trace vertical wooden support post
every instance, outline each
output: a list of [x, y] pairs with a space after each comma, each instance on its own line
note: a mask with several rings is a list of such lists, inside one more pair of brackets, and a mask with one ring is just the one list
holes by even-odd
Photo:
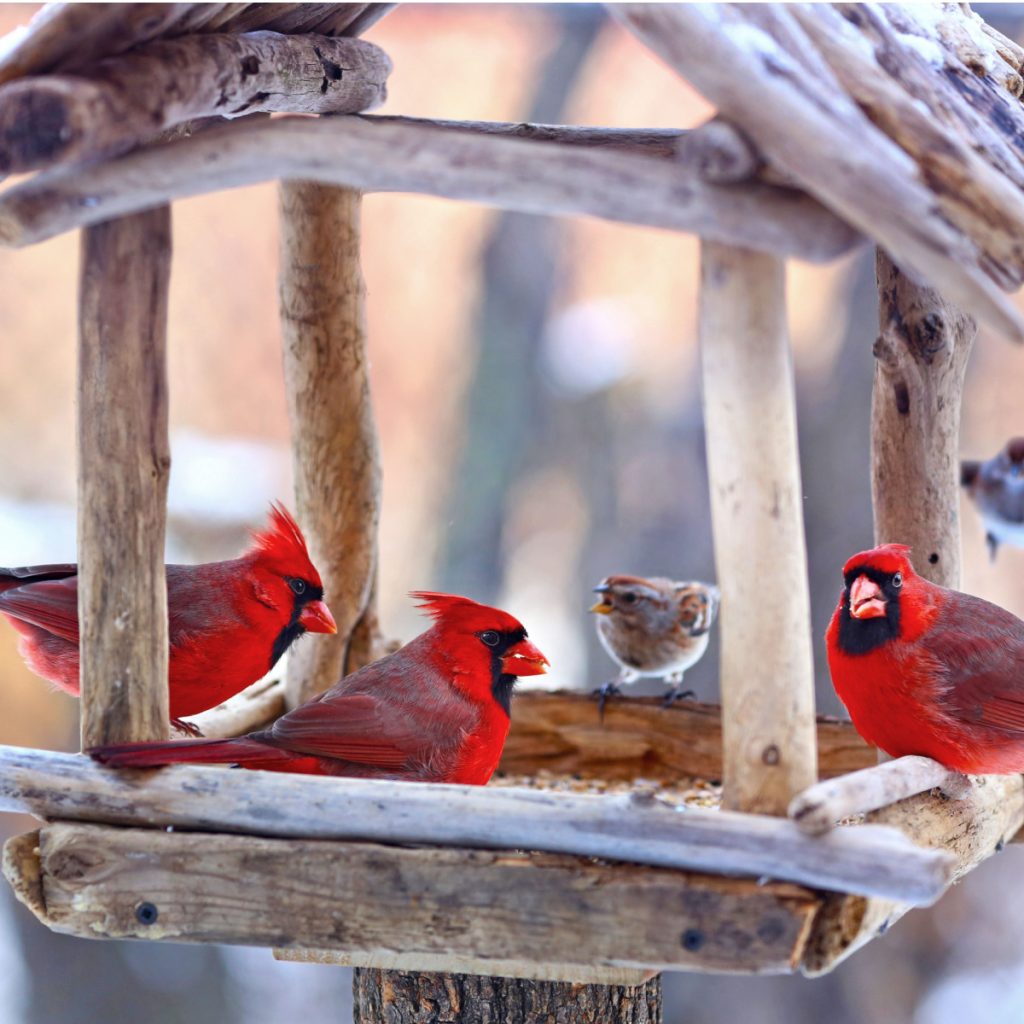
[[81, 655], [81, 741], [84, 746], [168, 737], [168, 627], [164, 553], [167, 487], [170, 464], [166, 375], [166, 335], [171, 244], [170, 211], [166, 206], [85, 229], [82, 234], [79, 316], [78, 409], [78, 506], [79, 608]]
[[336, 635], [297, 645], [289, 657], [287, 695], [292, 707], [329, 687], [372, 655], [372, 642], [366, 642], [376, 625], [374, 606], [380, 491], [378, 444], [371, 403], [366, 348], [365, 291], [360, 264], [360, 192], [311, 182], [282, 182], [280, 188], [281, 236], [280, 297], [286, 383], [291, 422], [298, 520], [306, 535], [312, 559], [324, 579], [325, 597], [339, 628]]
[[633, 988], [554, 982], [542, 982], [500, 977], [356, 969], [354, 987], [354, 1024], [475, 1024], [484, 1020], [502, 1024], [609, 1024], [661, 1024], [661, 976]]
[[960, 586], [961, 548], [959, 505], [959, 437], [962, 393], [966, 367], [977, 331], [977, 322], [929, 288], [917, 285], [902, 273], [882, 250], [876, 251], [880, 332], [873, 351], [876, 358], [872, 407], [872, 494], [876, 544], [895, 542], [911, 545], [914, 570], [934, 582], [954, 589]]
[[773, 256], [705, 241], [702, 245], [700, 324], [705, 425], [716, 565], [722, 601], [723, 804], [729, 808], [784, 816], [791, 797], [816, 781], [813, 661], [792, 364], [786, 321], [784, 264]]

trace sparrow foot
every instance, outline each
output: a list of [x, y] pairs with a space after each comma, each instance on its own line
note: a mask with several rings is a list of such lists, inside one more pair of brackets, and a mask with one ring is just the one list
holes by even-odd
[[181, 719], [173, 718], [170, 724], [177, 730], [191, 737], [200, 738], [204, 735], [197, 726], [190, 722]]
[[598, 704], [599, 720], [603, 723], [606, 703], [610, 697], [622, 695], [621, 689], [616, 682], [610, 681], [592, 691], [591, 698], [597, 700]]
[[688, 698], [696, 698], [696, 692], [689, 689], [683, 690], [677, 686], [669, 690], [662, 703], [663, 708], [669, 707], [677, 700]]

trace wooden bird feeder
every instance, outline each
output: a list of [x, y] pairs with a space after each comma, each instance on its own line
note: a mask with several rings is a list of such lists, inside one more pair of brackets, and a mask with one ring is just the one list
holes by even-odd
[[[0, 57], [0, 173], [32, 175], [0, 193], [0, 244], [16, 248], [81, 228], [78, 479], [83, 746], [167, 736], [167, 625], [162, 573], [168, 467], [165, 347], [173, 199], [270, 179], [281, 180], [281, 310], [299, 517], [325, 578], [339, 636], [303, 647], [287, 683], [258, 688], [201, 717], [208, 736], [246, 732], [380, 653], [374, 607], [380, 474], [366, 369], [359, 217], [362, 192], [411, 191], [539, 214], [580, 214], [698, 234], [702, 240], [700, 339], [716, 562], [723, 599], [721, 709], [690, 703], [665, 711], [645, 699], [615, 701], [602, 724], [583, 694], [520, 695], [502, 769], [517, 777], [576, 776], [576, 791], [533, 785], [462, 787], [303, 777], [196, 767], [117, 773], [76, 755], [0, 747], [0, 810], [33, 812], [44, 825], [6, 844], [4, 875], [45, 925], [77, 936], [268, 945], [282, 959], [587, 983], [598, 1006], [605, 986], [638, 986], [661, 970], [825, 973], [911, 907], [926, 905], [1015, 834], [1024, 820], [1021, 776], [963, 779], [920, 757], [881, 764], [845, 723], [815, 719], [808, 589], [784, 274], [786, 257], [826, 263], [870, 242], [878, 246], [880, 321], [871, 444], [877, 540], [912, 543], [927, 577], [958, 582], [957, 443], [963, 371], [979, 318], [1004, 335], [1024, 339], [1024, 322], [1003, 292], [1024, 280], [1023, 51], [960, 4], [932, 10], [896, 5], [611, 5], [610, 13], [718, 108], [714, 120], [690, 132], [445, 122], [361, 115], [383, 97], [391, 61], [357, 36], [390, 8], [388, 4], [49, 4]], [[722, 780], [721, 806], [697, 806], [659, 786], [693, 779]], [[767, 576], [789, 581], [785, 602], [760, 600]]]

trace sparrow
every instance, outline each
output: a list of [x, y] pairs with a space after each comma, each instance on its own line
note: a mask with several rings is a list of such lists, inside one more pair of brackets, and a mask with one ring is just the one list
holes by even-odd
[[833, 684], [861, 737], [893, 756], [918, 755], [930, 757], [951, 770], [973, 774], [1024, 772], [1024, 623], [1012, 613], [982, 599], [933, 584], [916, 574], [905, 545], [889, 544], [854, 555], [843, 567], [843, 588], [825, 637]]
[[589, 610], [596, 615], [597, 634], [604, 648], [621, 669], [618, 678], [597, 690], [601, 713], [608, 696], [619, 692], [620, 685], [632, 683], [642, 677], [661, 677], [670, 688], [663, 706], [693, 692], [680, 690], [684, 672], [698, 662], [707, 649], [710, 630], [715, 620], [721, 595], [716, 585], [695, 581], [676, 581], [665, 578], [646, 578], [624, 575], [607, 576], [593, 591], [601, 596]]
[[413, 592], [435, 624], [399, 650], [348, 675], [329, 689], [276, 720], [270, 727], [237, 738], [109, 745], [87, 751], [96, 761], [116, 767], [150, 767], [181, 763], [234, 763], [244, 768], [321, 775], [479, 785], [486, 784], [498, 765], [510, 725], [512, 691], [518, 677], [543, 674], [548, 660], [528, 639], [523, 625], [508, 613], [453, 594]]
[[1003, 450], [987, 461], [965, 460], [961, 462], [961, 483], [979, 511], [985, 528], [990, 559], [994, 561], [1000, 542], [1024, 549], [1024, 437], [1016, 437], [1009, 440]]

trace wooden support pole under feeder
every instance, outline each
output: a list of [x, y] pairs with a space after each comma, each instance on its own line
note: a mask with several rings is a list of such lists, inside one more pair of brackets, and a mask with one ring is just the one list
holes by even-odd
[[166, 372], [166, 339], [171, 242], [170, 209], [165, 206], [90, 227], [83, 232], [79, 302], [78, 413], [78, 591], [81, 656], [81, 741], [83, 747], [122, 742], [165, 739], [168, 734], [168, 626], [164, 548], [167, 488], [170, 466]]
[[723, 805], [735, 810], [784, 815], [792, 797], [817, 780], [810, 612], [791, 355], [786, 320], [784, 263], [773, 256], [703, 241], [700, 316], [704, 412], [717, 578], [722, 594]]
[[337, 622], [338, 633], [312, 644], [298, 645], [288, 656], [288, 702], [292, 707], [323, 691], [371, 658], [377, 617], [373, 605], [377, 566], [377, 532], [380, 510], [380, 471], [377, 436], [369, 387], [364, 283], [360, 263], [360, 219], [362, 198], [359, 192], [330, 185], [295, 181], [280, 184], [281, 247], [280, 299], [286, 385], [291, 426], [298, 518], [324, 582], [325, 599]]

